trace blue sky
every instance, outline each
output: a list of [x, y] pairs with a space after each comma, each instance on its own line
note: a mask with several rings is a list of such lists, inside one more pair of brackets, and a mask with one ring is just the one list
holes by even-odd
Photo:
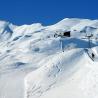
[[5, 20], [13, 23], [19, 25], [25, 24], [29, 24], [37, 22], [41, 22], [44, 25], [48, 25], [53, 24], [67, 17], [72, 18], [85, 18], [94, 19], [98, 19], [98, 0], [0, 0], [0, 20]]

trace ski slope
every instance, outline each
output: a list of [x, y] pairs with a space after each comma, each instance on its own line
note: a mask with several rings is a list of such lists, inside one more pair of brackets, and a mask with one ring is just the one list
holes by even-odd
[[[48, 26], [44, 26], [39, 23], [35, 23], [30, 25], [26, 25], [18, 26], [8, 22], [2, 21], [0, 21], [0, 98], [98, 98], [98, 43], [98, 20], [81, 19], [75, 18], [66, 18], [53, 25]], [[62, 36], [64, 32], [68, 32], [66, 31], [70, 31], [70, 37]], [[94, 54], [94, 57], [91, 55]]]

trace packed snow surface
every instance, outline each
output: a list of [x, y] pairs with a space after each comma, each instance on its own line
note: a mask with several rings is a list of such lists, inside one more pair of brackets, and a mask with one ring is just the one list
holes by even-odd
[[44, 26], [39, 23], [35, 23], [30, 25], [24, 25], [20, 26], [14, 25], [11, 23], [3, 21], [0, 21], [0, 98], [98, 98], [98, 20], [80, 19], [74, 18], [68, 19], [70, 18], [66, 18], [61, 21], [53, 25], [48, 26]]

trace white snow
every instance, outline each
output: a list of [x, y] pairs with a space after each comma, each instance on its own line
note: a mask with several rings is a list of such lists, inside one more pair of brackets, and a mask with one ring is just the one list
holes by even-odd
[[[98, 20], [81, 19], [73, 18], [66, 18], [61, 21], [53, 25], [47, 26], [42, 26], [40, 23], [36, 23], [29, 25], [16, 26], [11, 23], [3, 21], [0, 21], [0, 98], [98, 98], [98, 43]], [[59, 34], [62, 34], [67, 31], [70, 31], [71, 35], [70, 37], [65, 37]], [[90, 35], [92, 34], [93, 36]]]

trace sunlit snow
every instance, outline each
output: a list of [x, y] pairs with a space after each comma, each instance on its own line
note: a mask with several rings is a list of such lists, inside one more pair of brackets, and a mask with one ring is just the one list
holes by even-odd
[[[61, 21], [53, 25], [48, 26], [44, 26], [39, 23], [28, 25], [17, 26], [5, 21], [0, 21], [0, 98], [98, 98], [98, 20], [81, 19], [73, 18], [66, 18]], [[64, 35], [64, 33], [68, 33], [69, 31], [70, 35]]]

